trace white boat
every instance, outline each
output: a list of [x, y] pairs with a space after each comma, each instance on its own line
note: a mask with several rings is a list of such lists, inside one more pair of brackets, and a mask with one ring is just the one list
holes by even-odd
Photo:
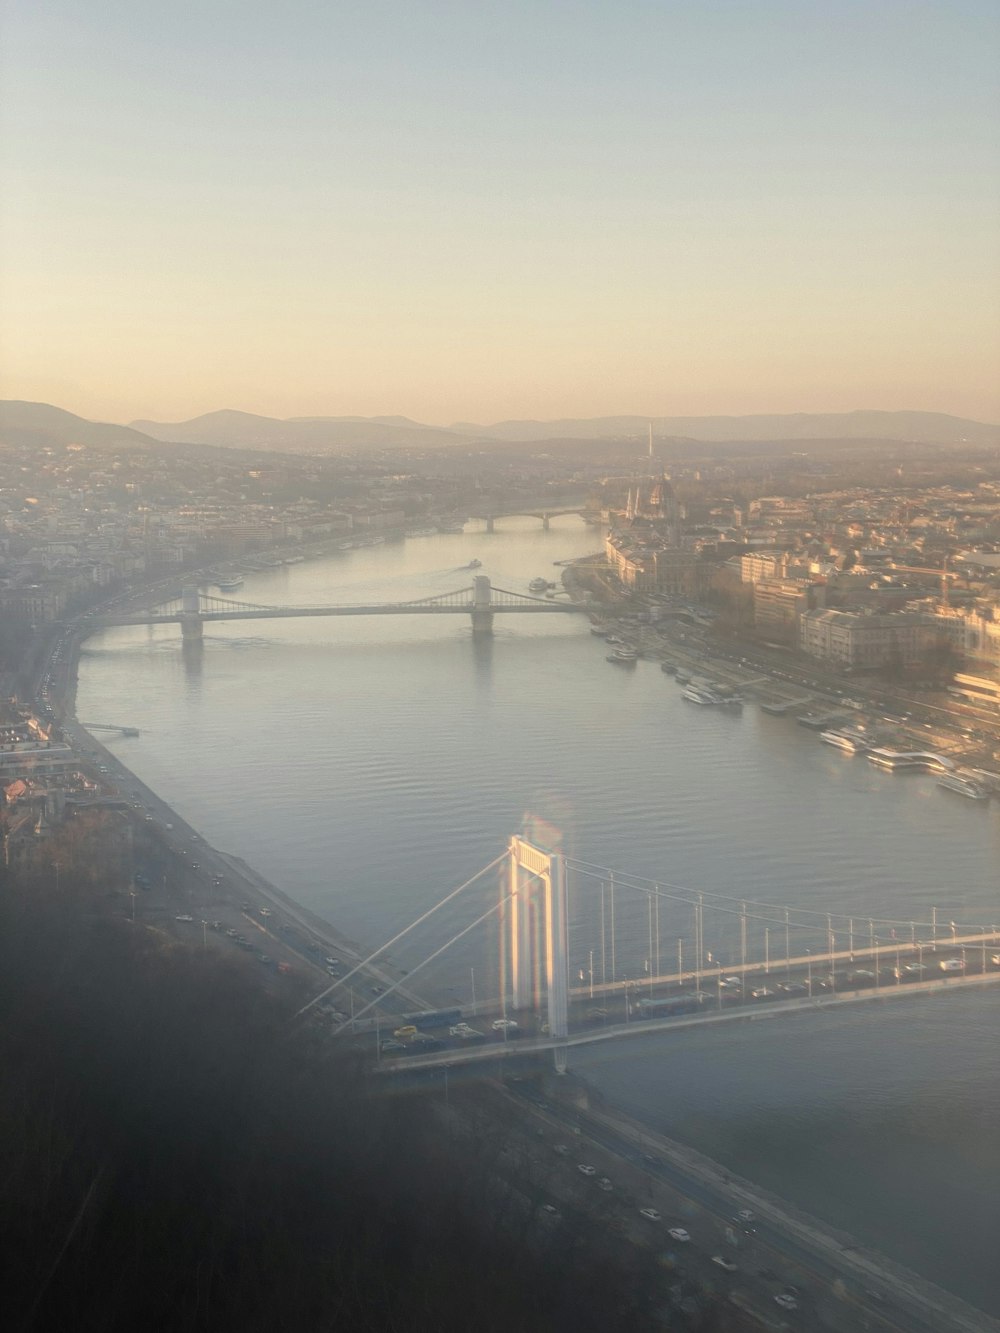
[[227, 592], [236, 590], [242, 587], [244, 581], [242, 576], [238, 575], [217, 580], [216, 585], [219, 591]]
[[704, 706], [718, 705], [721, 701], [718, 695], [704, 687], [691, 684], [682, 692], [682, 699]]
[[876, 766], [894, 771], [901, 770], [923, 770], [949, 774], [956, 766], [953, 760], [945, 756], [931, 752], [899, 751], [887, 747], [872, 749], [868, 754], [868, 760]]
[[467, 564], [466, 568], [471, 569], [476, 569], [481, 567], [482, 563], [478, 558], [474, 558]]
[[542, 578], [534, 578], [528, 585], [529, 591], [534, 592], [545, 592], [550, 586], [548, 581]]
[[605, 628], [595, 625], [590, 626], [590, 633], [595, 636], [601, 638], [607, 638], [608, 632]]
[[975, 800], [987, 800], [990, 794], [981, 786], [970, 778], [957, 774], [948, 774], [938, 779], [937, 786]]
[[606, 660], [615, 664], [622, 665], [634, 665], [638, 659], [638, 650], [625, 646], [620, 646], [615, 648], [614, 652], [607, 656]]
[[863, 736], [848, 729], [832, 729], [820, 732], [821, 739], [826, 743], [853, 754], [865, 752], [871, 748], [871, 742]]

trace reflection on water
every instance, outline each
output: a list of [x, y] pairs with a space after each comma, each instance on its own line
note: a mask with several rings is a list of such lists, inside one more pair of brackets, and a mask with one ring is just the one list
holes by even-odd
[[[466, 617], [445, 615], [291, 620], [207, 625], [203, 649], [185, 652], [177, 629], [121, 628], [89, 640], [80, 671], [80, 716], [111, 717], [141, 728], [141, 737], [113, 742], [120, 755], [215, 843], [235, 851], [354, 939], [375, 943], [390, 936], [497, 855], [528, 813], [561, 827], [568, 852], [586, 861], [649, 877], [663, 892], [657, 939], [651, 941], [648, 896], [618, 892], [616, 976], [641, 977], [650, 952], [691, 957], [693, 914], [674, 885], [750, 902], [749, 952], [763, 957], [766, 902], [815, 912], [817, 948], [830, 911], [857, 918], [1000, 921], [996, 871], [1000, 858], [1000, 806], [951, 800], [928, 779], [887, 775], [831, 749], [786, 718], [692, 707], [653, 662], [626, 671], [610, 666], [582, 616], [496, 616], [493, 640], [474, 641]], [[997, 1105], [996, 994], [900, 1003], [600, 1050], [577, 1061], [614, 1100], [996, 1311], [1000, 1296], [982, 1239], [996, 1223], [1000, 1181], [996, 1134], [983, 1109]], [[594, 531], [567, 517], [545, 532], [531, 520], [506, 520], [498, 532], [421, 538], [248, 576], [240, 597], [251, 602], [297, 604], [409, 600], [467, 586], [472, 575], [459, 567], [475, 556], [497, 586], [525, 591], [532, 577], [559, 577], [551, 562], [596, 549]], [[495, 922], [418, 979], [437, 998], [452, 988], [463, 1001], [494, 986], [498, 945]], [[600, 875], [571, 882], [573, 974], [600, 954]], [[498, 888], [495, 876], [394, 954], [407, 968], [481, 913]], [[705, 920], [705, 946], [724, 962], [736, 961], [739, 916], [720, 911]], [[924, 1211], [913, 1209], [915, 1178], [926, 1181]], [[942, 1229], [939, 1199], [953, 1211]]]

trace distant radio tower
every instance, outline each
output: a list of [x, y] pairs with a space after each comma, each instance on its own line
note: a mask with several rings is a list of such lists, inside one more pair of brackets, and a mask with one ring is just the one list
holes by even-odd
[[654, 455], [653, 446], [653, 429], [651, 421], [648, 428], [648, 456], [651, 461]]

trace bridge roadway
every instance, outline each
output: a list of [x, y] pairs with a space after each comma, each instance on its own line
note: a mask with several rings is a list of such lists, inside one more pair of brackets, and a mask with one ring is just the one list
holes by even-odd
[[[595, 999], [622, 994], [627, 987], [634, 1000], [641, 999], [655, 987], [690, 984], [715, 984], [725, 976], [757, 979], [763, 983], [785, 977], [787, 972], [795, 968], [800, 975], [810, 969], [817, 980], [823, 980], [827, 972], [839, 963], [888, 965], [888, 961], [919, 959], [922, 963], [925, 955], [940, 962], [939, 955], [973, 949], [984, 952], [1000, 945], [1000, 932], [995, 928], [987, 932], [940, 937], [935, 941], [901, 940], [881, 941], [877, 944], [830, 952], [771, 957], [768, 961], [761, 960], [725, 966], [717, 965], [697, 971], [693, 968], [678, 972], [632, 978], [619, 978], [614, 981], [573, 987], [569, 991], [572, 999], [587, 997]], [[784, 928], [776, 924], [774, 934]], [[860, 930], [859, 939], [868, 937]]]
[[[475, 607], [471, 601], [463, 605], [424, 605], [410, 603], [316, 607], [276, 607], [231, 611], [198, 610], [194, 617], [202, 622], [283, 619], [309, 617], [421, 614], [470, 615]], [[168, 624], [183, 624], [192, 618], [192, 614], [180, 611], [167, 613], [138, 613], [94, 618], [95, 627]], [[492, 614], [535, 614], [574, 613], [590, 609], [581, 604], [554, 600], [514, 606], [493, 604], [485, 608]]]
[[455, 1046], [421, 1055], [397, 1055], [379, 1060], [377, 1072], [384, 1074], [427, 1071], [527, 1056], [618, 1039], [725, 1023], [752, 1022], [859, 1002], [935, 993], [1000, 981], [1000, 969], [968, 976], [957, 974], [920, 981], [788, 999], [770, 1003], [660, 1018], [636, 1018], [623, 1023], [607, 1024], [570, 1034], [567, 1038], [527, 1037], [507, 1040], [499, 1039], [479, 1044]]

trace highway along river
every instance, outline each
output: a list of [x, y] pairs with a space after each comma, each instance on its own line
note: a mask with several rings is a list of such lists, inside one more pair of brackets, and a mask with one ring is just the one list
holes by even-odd
[[[111, 741], [121, 758], [219, 847], [240, 854], [274, 882], [358, 941], [371, 945], [389, 937], [498, 854], [528, 813], [562, 828], [568, 851], [587, 862], [733, 899], [705, 915], [703, 948], [724, 961], [738, 962], [740, 901], [787, 905], [817, 925], [792, 943], [819, 950], [826, 939], [825, 913], [855, 920], [861, 937], [870, 918], [990, 924], [999, 921], [1000, 802], [971, 802], [943, 791], [928, 776], [889, 775], [820, 743], [815, 734], [748, 704], [741, 710], [699, 708], [652, 662], [614, 667], [583, 616], [497, 617], [494, 640], [476, 645], [464, 616], [309, 619], [207, 625], [203, 651], [183, 654], [177, 627], [113, 629], [88, 640], [81, 660], [77, 715], [139, 727], [142, 736]], [[1000, 1232], [1000, 1043], [1000, 987], [663, 1037], [576, 1052], [573, 1066], [628, 1112], [730, 1166], [995, 1314], [1000, 1314], [996, 1237]], [[228, 597], [257, 603], [309, 605], [413, 599], [470, 585], [474, 558], [497, 586], [523, 592], [532, 578], [559, 579], [554, 562], [597, 550], [600, 534], [567, 516], [544, 532], [536, 519], [501, 519], [496, 531], [417, 537], [257, 573]], [[680, 947], [692, 965], [694, 933], [690, 907], [663, 905], [652, 941], [648, 898], [617, 890], [614, 959], [609, 959], [608, 881], [599, 876], [572, 884], [571, 945], [577, 984], [593, 970], [638, 979], [659, 946], [663, 971]], [[497, 937], [492, 925], [467, 936], [421, 983], [439, 1001], [497, 994]], [[495, 879], [393, 954], [408, 969], [488, 906]], [[786, 943], [772, 912], [749, 907], [748, 949], [782, 956]], [[603, 957], [599, 901], [605, 895]]]

